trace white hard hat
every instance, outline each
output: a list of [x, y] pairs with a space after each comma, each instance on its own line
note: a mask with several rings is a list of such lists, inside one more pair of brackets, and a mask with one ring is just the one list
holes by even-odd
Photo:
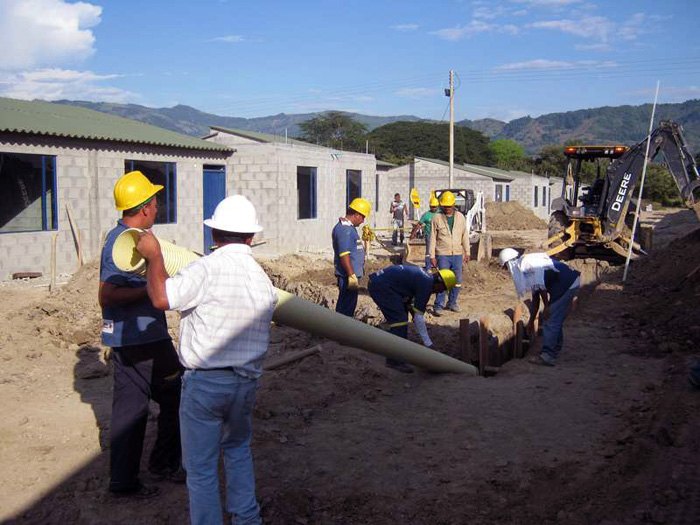
[[262, 231], [263, 227], [258, 223], [256, 211], [253, 205], [245, 196], [239, 195], [234, 195], [226, 198], [218, 204], [211, 218], [204, 220], [204, 224], [214, 229], [239, 233], [257, 233]]
[[499, 254], [499, 262], [501, 266], [505, 265], [508, 262], [519, 257], [519, 253], [515, 249], [511, 248], [506, 248], [501, 250]]

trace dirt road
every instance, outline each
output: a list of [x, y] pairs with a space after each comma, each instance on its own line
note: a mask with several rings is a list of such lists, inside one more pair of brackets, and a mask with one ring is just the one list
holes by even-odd
[[[700, 433], [700, 395], [685, 386], [685, 357], [697, 351], [700, 317], [691, 306], [700, 294], [697, 278], [679, 292], [659, 284], [667, 261], [674, 265], [673, 279], [688, 272], [693, 264], [675, 257], [682, 250], [673, 244], [657, 258], [634, 267], [635, 285], [622, 289], [615, 274], [607, 274], [567, 322], [565, 347], [557, 368], [545, 368], [520, 360], [507, 362], [493, 378], [424, 374], [403, 375], [383, 367], [382, 358], [326, 341], [320, 354], [264, 375], [254, 420], [254, 450], [258, 488], [265, 524], [388, 524], [695, 523], [700, 512], [699, 469]], [[109, 425], [111, 377], [97, 342], [96, 268], [87, 268], [58, 294], [48, 297], [43, 289], [0, 287], [0, 396], [4, 417], [0, 432], [0, 518], [12, 523], [129, 524], [187, 523], [187, 497], [185, 487], [161, 483], [162, 495], [147, 503], [112, 500], [106, 493], [108, 460], [105, 448]], [[504, 320], [515, 299], [509, 279], [496, 267], [473, 264], [465, 272], [465, 291], [460, 299], [464, 318], [485, 315]], [[273, 279], [291, 290], [332, 307], [335, 295], [328, 261], [301, 257], [265, 263]], [[457, 313], [428, 319], [429, 330], [440, 350], [457, 356]], [[316, 338], [289, 328], [274, 327], [270, 357], [317, 344]], [[369, 298], [362, 295], [359, 315], [369, 322], [380, 322]], [[700, 257], [700, 238], [692, 238], [693, 255]], [[681, 309], [683, 316], [663, 317], [663, 310]], [[662, 298], [656, 309], [646, 306]]]

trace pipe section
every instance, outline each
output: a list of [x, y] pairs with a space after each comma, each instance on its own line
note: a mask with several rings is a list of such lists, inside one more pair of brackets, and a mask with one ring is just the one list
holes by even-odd
[[[333, 311], [276, 288], [279, 300], [273, 316], [275, 322], [281, 324], [373, 353], [401, 361], [435, 372], [451, 372], [477, 376], [477, 370], [473, 366]], [[116, 265], [120, 270], [141, 275], [146, 275], [146, 262], [135, 248], [140, 230], [136, 229], [127, 229], [119, 235], [114, 244], [112, 255]], [[167, 272], [171, 277], [200, 256], [194, 252], [159, 239]]]

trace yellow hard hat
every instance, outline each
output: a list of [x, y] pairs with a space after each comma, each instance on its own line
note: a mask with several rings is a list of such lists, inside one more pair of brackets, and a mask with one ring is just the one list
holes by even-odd
[[361, 198], [355, 198], [348, 207], [361, 214], [366, 218], [369, 217], [371, 209], [371, 203], [365, 199]]
[[450, 206], [454, 206], [456, 201], [454, 194], [450, 191], [446, 191], [441, 194], [441, 195], [439, 199], [439, 205], [448, 207]]
[[150, 199], [159, 191], [164, 187], [161, 185], [154, 185], [150, 181], [144, 174], [139, 171], [132, 171], [122, 176], [116, 183], [114, 187], [114, 192], [115, 206], [117, 210], [128, 210], [136, 207], [144, 203]]
[[432, 207], [437, 207], [439, 206], [439, 202], [437, 198], [433, 196], [430, 199], [429, 206]]
[[456, 277], [453, 271], [448, 269], [442, 269], [438, 271], [438, 272], [447, 290], [454, 288], [457, 283]]

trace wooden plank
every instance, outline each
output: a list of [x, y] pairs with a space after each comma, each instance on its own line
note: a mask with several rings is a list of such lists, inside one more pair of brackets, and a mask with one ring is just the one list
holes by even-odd
[[70, 205], [66, 202], [66, 210], [69, 223], [73, 236], [76, 248], [78, 259], [79, 266], [83, 266], [83, 260], [80, 233], [73, 219], [71, 210]]
[[461, 358], [463, 362], [471, 363], [471, 344], [469, 330], [469, 319], [460, 319], [459, 326], [460, 341], [461, 353]]
[[489, 341], [489, 330], [490, 326], [488, 317], [484, 316], [479, 321], [479, 373], [483, 376], [488, 365]]
[[479, 262], [483, 261], [486, 255], [486, 243], [484, 233], [479, 236], [477, 251], [477, 261]]
[[485, 257], [484, 261], [488, 264], [492, 255], [492, 236], [488, 233], [484, 235], [486, 239], [485, 242]]
[[514, 312], [513, 321], [513, 358], [522, 358], [523, 325], [522, 318], [522, 304], [518, 304], [515, 308]]
[[52, 237], [51, 262], [51, 270], [50, 277], [49, 292], [55, 291], [56, 287], [56, 269], [57, 247], [57, 234], [53, 234]]
[[272, 370], [297, 361], [316, 353], [320, 352], [322, 348], [321, 344], [315, 346], [308, 349], [297, 352], [291, 355], [285, 356], [273, 361], [264, 364], [263, 367], [266, 370]]

